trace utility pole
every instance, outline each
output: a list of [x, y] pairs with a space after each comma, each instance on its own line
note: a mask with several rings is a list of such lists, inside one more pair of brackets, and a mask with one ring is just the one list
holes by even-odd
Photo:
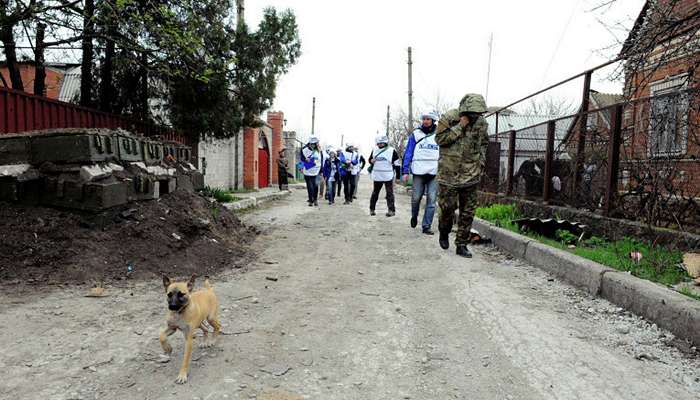
[[312, 119], [311, 132], [311, 136], [314, 136], [315, 130], [315, 107], [316, 101], [315, 97], [313, 97], [312, 104]]
[[413, 104], [412, 77], [412, 48], [408, 46], [408, 120], [407, 129], [411, 129], [413, 125], [413, 107], [412, 109]]
[[486, 83], [485, 100], [488, 105], [488, 100], [489, 88], [490, 80], [491, 62], [492, 58], [493, 38], [493, 32], [490, 36], [489, 43], [489, 54], [488, 59], [487, 78]]
[[387, 105], [386, 126], [386, 131], [387, 137], [389, 134], [390, 114], [390, 107], [391, 106]]
[[344, 134], [341, 134], [341, 149], [344, 149]]
[[237, 22], [237, 27], [240, 28], [244, 23], [244, 0], [236, 0], [236, 4]]

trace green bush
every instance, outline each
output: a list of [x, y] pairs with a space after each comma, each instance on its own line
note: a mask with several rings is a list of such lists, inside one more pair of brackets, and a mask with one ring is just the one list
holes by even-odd
[[201, 192], [208, 197], [212, 197], [219, 202], [223, 203], [232, 202], [238, 200], [237, 198], [227, 191], [223, 189], [219, 188], [212, 188], [208, 186]]

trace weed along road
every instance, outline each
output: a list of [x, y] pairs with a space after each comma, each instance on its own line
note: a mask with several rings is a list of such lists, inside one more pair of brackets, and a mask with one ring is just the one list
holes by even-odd
[[132, 282], [107, 288], [110, 297], [86, 298], [84, 288], [63, 288], [21, 297], [8, 290], [0, 299], [0, 316], [5, 322], [0, 330], [1, 399], [400, 399], [698, 399], [700, 360], [677, 344], [674, 336], [615, 306], [560, 283], [539, 270], [509, 258], [490, 247], [473, 247], [474, 258], [467, 260], [439, 248], [436, 236], [427, 236], [409, 226], [409, 196], [397, 194], [397, 217], [385, 218], [381, 200], [375, 218], [368, 215], [368, 186], [360, 187], [359, 200], [350, 205], [307, 207], [305, 190], [295, 190], [291, 196], [241, 217], [263, 231], [255, 243], [257, 255], [245, 273], [234, 269], [210, 278], [221, 306], [222, 335], [215, 347], [198, 348], [196, 339], [187, 384], [175, 384], [185, 345], [179, 332], [169, 338], [174, 349], [170, 358], [164, 357], [157, 336], [165, 326], [166, 302], [162, 281]]

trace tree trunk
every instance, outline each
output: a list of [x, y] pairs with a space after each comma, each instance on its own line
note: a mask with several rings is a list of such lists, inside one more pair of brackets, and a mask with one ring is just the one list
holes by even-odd
[[106, 43], [105, 55], [101, 70], [100, 95], [100, 110], [107, 112], [112, 112], [111, 106], [113, 98], [113, 92], [114, 92], [112, 79], [113, 77], [113, 63], [115, 51], [115, 42], [111, 39], [113, 31], [113, 26], [110, 25], [107, 30], [108, 36]]
[[139, 101], [141, 109], [139, 113], [142, 117], [145, 122], [149, 116], [148, 89], [148, 69], [147, 65], [148, 61], [147, 55], [144, 51], [141, 55], [140, 82], [140, 97]]
[[45, 96], [45, 76], [46, 78], [44, 55], [44, 47], [45, 25], [37, 22], [35, 46], [35, 74], [34, 87], [33, 91], [35, 95]]
[[[20, 72], [17, 64], [16, 49], [13, 32], [14, 24], [6, 23], [0, 29], [0, 39], [4, 47], [4, 51], [6, 59], [6, 62], [12, 87], [14, 90], [24, 91], [24, 88]], [[6, 3], [3, 1], [3, 16], [5, 9]]]
[[87, 107], [92, 106], [92, 98], [93, 78], [92, 67], [94, 54], [93, 53], [93, 46], [94, 24], [93, 20], [94, 12], [94, 0], [85, 0], [84, 11], [82, 49], [80, 100], [80, 105]]

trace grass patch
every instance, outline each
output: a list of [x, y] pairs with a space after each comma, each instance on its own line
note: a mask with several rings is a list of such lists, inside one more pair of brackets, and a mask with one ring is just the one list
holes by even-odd
[[692, 298], [696, 300], [700, 300], [700, 295], [697, 294], [693, 292], [690, 288], [686, 287], [684, 287], [680, 289], [679, 292], [680, 293], [688, 297]]
[[[682, 261], [682, 252], [668, 249], [627, 237], [616, 241], [610, 241], [605, 238], [594, 236], [579, 243], [576, 236], [567, 231], [557, 231], [555, 239], [544, 237], [536, 234], [519, 232], [517, 225], [511, 221], [521, 217], [515, 205], [494, 204], [488, 207], [478, 207], [474, 215], [498, 226], [530, 237], [550, 246], [561, 249], [620, 271], [626, 271], [637, 277], [670, 286], [685, 281], [689, 279], [685, 271], [677, 267]], [[630, 252], [639, 252], [642, 256], [638, 262], [630, 258]], [[576, 244], [576, 248], [569, 248], [571, 244]]]

